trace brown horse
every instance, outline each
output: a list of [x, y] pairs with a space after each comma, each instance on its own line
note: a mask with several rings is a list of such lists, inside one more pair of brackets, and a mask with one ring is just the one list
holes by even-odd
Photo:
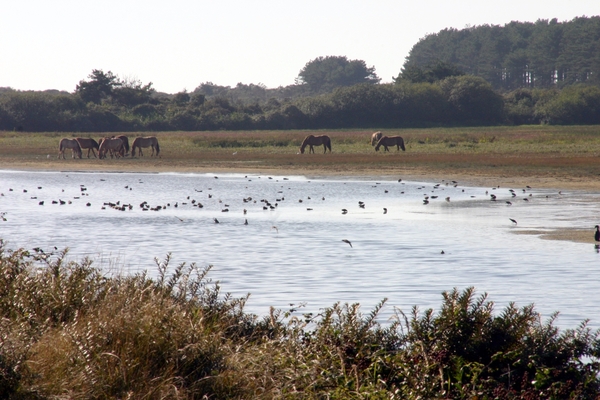
[[324, 153], [326, 153], [328, 148], [331, 154], [331, 141], [329, 136], [323, 135], [319, 136], [309, 135], [304, 140], [300, 148], [300, 152], [303, 154], [307, 145], [310, 146], [309, 151], [310, 152], [314, 153], [314, 146], [323, 145], [324, 149]]
[[126, 135], [120, 135], [115, 137], [118, 138], [122, 140], [123, 142], [123, 148], [126, 156], [129, 153], [130, 149], [129, 141]]
[[376, 151], [379, 151], [380, 146], [384, 146], [384, 151], [389, 151], [388, 146], [391, 146], [396, 145], [397, 147], [398, 152], [400, 148], [404, 151], [406, 150], [405, 147], [403, 138], [399, 136], [394, 136], [390, 137], [386, 136], [383, 136], [378, 142], [375, 148]]
[[87, 158], [89, 158], [89, 154], [91, 150], [95, 158], [96, 154], [94, 150], [95, 149], [99, 149], [99, 144], [92, 138], [86, 138], [78, 137], [76, 139], [80, 146], [82, 150], [87, 148]]
[[135, 138], [132, 144], [131, 149], [131, 156], [134, 157], [136, 148], [137, 148], [140, 156], [143, 156], [142, 148], [152, 147], [152, 152], [151, 156], [159, 156], [160, 149], [158, 141], [156, 137], [152, 136], [149, 137], [139, 137]]
[[102, 138], [100, 142], [98, 154], [98, 158], [103, 159], [101, 158], [106, 158], [106, 153], [110, 151], [111, 157], [120, 155], [120, 157], [124, 155], [123, 141], [119, 138], [115, 138], [105, 137], [107, 138]]
[[376, 131], [378, 132], [374, 132], [371, 137], [371, 145], [374, 146], [376, 145], [378, 141], [382, 138], [383, 135], [381, 131]]
[[62, 138], [59, 144], [59, 152], [58, 159], [62, 158], [65, 159], [65, 155], [64, 153], [66, 149], [71, 149], [72, 153], [72, 158], [76, 158], [76, 156], [81, 159], [82, 155], [81, 147], [76, 139]]

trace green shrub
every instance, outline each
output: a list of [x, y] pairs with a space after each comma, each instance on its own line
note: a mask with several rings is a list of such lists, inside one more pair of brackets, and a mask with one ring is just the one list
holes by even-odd
[[409, 315], [398, 311], [395, 320], [383, 326], [377, 320], [385, 299], [365, 317], [357, 304], [334, 304], [317, 315], [305, 314], [301, 318], [291, 311], [273, 310], [264, 319], [244, 312], [246, 297], [236, 298], [221, 293], [219, 285], [206, 278], [211, 267], [201, 268], [183, 263], [171, 269], [169, 255], [162, 261], [156, 260], [157, 278], [151, 279], [145, 273], [128, 276], [106, 276], [87, 259], [77, 262], [67, 260], [67, 250], [8, 250], [0, 238], [0, 398], [325, 398], [340, 399], [387, 398], [500, 398], [519, 399], [542, 398], [596, 398], [600, 395], [599, 332], [590, 330], [584, 321], [578, 328], [561, 332], [553, 325], [555, 316], [544, 323], [531, 305], [520, 308], [511, 303], [497, 316], [486, 294], [476, 297], [474, 288], [444, 292], [441, 310], [420, 313], [415, 307]]

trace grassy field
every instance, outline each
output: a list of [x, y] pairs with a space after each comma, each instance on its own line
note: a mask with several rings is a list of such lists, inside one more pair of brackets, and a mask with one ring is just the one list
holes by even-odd
[[[300, 131], [247, 131], [124, 133], [131, 139], [137, 136], [154, 135], [158, 137], [161, 147], [160, 157], [143, 157], [99, 160], [95, 159], [57, 160], [58, 144], [61, 137], [73, 137], [77, 134], [0, 132], [0, 167], [5, 168], [162, 171], [241, 170], [248, 172], [266, 170], [283, 170], [289, 173], [368, 175], [407, 175], [439, 177], [458, 176], [476, 178], [516, 178], [545, 180], [593, 185], [600, 172], [600, 126], [519, 126], [512, 127], [435, 128], [419, 129], [384, 130], [385, 136], [401, 135], [406, 141], [407, 151], [376, 152], [369, 142], [372, 130]], [[333, 153], [324, 155], [322, 148], [316, 148], [316, 154], [299, 154], [299, 147], [304, 137], [310, 134], [328, 134], [332, 139]], [[84, 135], [99, 139], [102, 134]]]

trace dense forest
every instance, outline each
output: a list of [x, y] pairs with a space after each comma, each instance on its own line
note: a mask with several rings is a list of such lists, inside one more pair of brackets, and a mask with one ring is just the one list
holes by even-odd
[[544, 124], [600, 124], [600, 17], [582, 17], [566, 22], [540, 20], [535, 23], [512, 22], [502, 27], [485, 25], [461, 30], [449, 29], [425, 37], [414, 46], [393, 83], [381, 84], [374, 67], [361, 60], [350, 60], [343, 56], [319, 57], [306, 63], [293, 85], [271, 89], [261, 85], [239, 83], [234, 87], [220, 86], [207, 81], [193, 90], [170, 94], [156, 92], [151, 83], [122, 79], [110, 71], [94, 70], [87, 78], [79, 82], [72, 93], [53, 90], [41, 91], [22, 91], [0, 87], [0, 130], [87, 132], [132, 131], [386, 128], [449, 126]]
[[534, 23], [512, 22], [503, 26], [487, 25], [472, 27], [460, 30], [454, 29], [446, 29], [421, 39], [412, 49], [405, 63], [403, 72], [409, 72], [440, 61], [457, 66], [463, 72], [482, 77], [496, 90], [512, 90], [520, 88], [559, 88], [578, 83], [600, 84], [600, 16], [590, 17], [581, 17], [562, 23], [555, 20], [539, 20]]

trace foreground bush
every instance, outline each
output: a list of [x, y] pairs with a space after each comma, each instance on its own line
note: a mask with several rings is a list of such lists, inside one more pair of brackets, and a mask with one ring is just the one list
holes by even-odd
[[246, 298], [237, 299], [221, 294], [219, 286], [205, 277], [209, 269], [183, 264], [169, 270], [169, 257], [157, 264], [158, 278], [152, 279], [144, 275], [105, 277], [87, 258], [79, 262], [67, 261], [66, 251], [9, 250], [0, 239], [0, 398], [31, 398], [418, 398], [596, 398], [600, 395], [599, 332], [592, 332], [583, 322], [577, 329], [561, 332], [553, 325], [554, 317], [544, 324], [532, 306], [517, 308], [513, 303], [497, 316], [493, 312], [493, 304], [470, 289], [444, 293], [441, 311], [398, 313], [396, 320], [382, 327], [376, 320], [385, 299], [368, 315], [362, 315], [358, 305], [334, 305], [317, 315], [306, 314], [300, 319], [294, 313], [275, 310], [262, 319], [243, 311]]

